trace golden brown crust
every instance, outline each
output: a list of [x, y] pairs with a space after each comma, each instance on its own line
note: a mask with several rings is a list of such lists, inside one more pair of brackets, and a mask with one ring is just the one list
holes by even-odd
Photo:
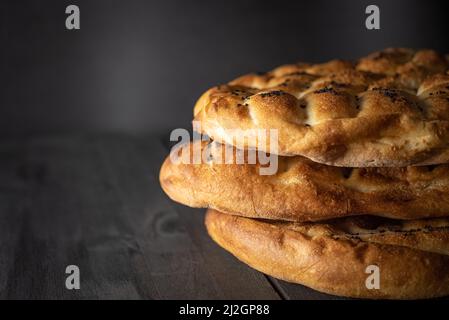
[[[411, 219], [447, 216], [449, 212], [449, 165], [396, 168], [365, 168], [349, 169], [322, 165], [299, 156], [278, 158], [278, 171], [275, 175], [265, 176], [259, 174], [260, 164], [232, 164], [216, 164], [215, 159], [221, 154], [223, 160], [224, 146], [217, 143], [202, 142], [198, 147], [203, 152], [209, 147], [211, 158], [208, 163], [196, 164], [173, 164], [168, 157], [160, 170], [160, 183], [165, 192], [175, 201], [194, 207], [207, 207], [248, 217], [295, 221], [313, 221], [352, 215], [370, 214], [400, 219]], [[190, 149], [193, 153], [194, 144], [190, 144]]]
[[[449, 294], [449, 258], [447, 254], [449, 247], [447, 230], [442, 237], [442, 228], [438, 231], [427, 231], [428, 244], [435, 243], [438, 247], [437, 251], [446, 254], [437, 254], [420, 245], [420, 240], [414, 246], [400, 235], [396, 236], [389, 230], [392, 234], [381, 242], [382, 233], [378, 233], [378, 241], [362, 240], [344, 236], [348, 231], [333, 223], [304, 225], [292, 223], [276, 223], [222, 214], [214, 210], [209, 210], [206, 216], [206, 227], [211, 237], [221, 246], [247, 264], [260, 271], [280, 279], [305, 285], [317, 290], [331, 294], [358, 298], [413, 299], [441, 297]], [[368, 276], [365, 269], [370, 265], [379, 266], [380, 276], [380, 289], [367, 289], [365, 282]], [[427, 223], [418, 221], [419, 226]], [[417, 230], [416, 234], [426, 232]], [[447, 221], [438, 223], [447, 225]]]
[[[321, 64], [299, 64], [282, 66], [262, 75], [251, 74], [239, 78], [227, 84], [213, 88], [204, 93], [195, 106], [195, 120], [200, 121], [202, 131], [218, 141], [232, 144], [234, 141], [226, 129], [277, 129], [279, 134], [279, 155], [301, 155], [318, 162], [336, 166], [357, 167], [367, 167], [423, 165], [449, 162], [449, 62], [445, 57], [431, 50], [387, 49], [360, 59], [356, 64], [337, 60]], [[247, 140], [247, 146], [256, 148], [257, 144]]]

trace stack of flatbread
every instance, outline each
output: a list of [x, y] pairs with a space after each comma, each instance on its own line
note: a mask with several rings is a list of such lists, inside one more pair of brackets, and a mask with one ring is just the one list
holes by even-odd
[[[189, 206], [209, 208], [205, 218], [207, 230], [214, 241], [251, 267], [279, 279], [300, 284], [334, 295], [365, 298], [408, 299], [440, 297], [449, 293], [449, 58], [431, 50], [387, 49], [352, 62], [336, 60], [320, 64], [301, 63], [282, 66], [263, 74], [250, 74], [211, 89], [202, 95], [195, 106], [194, 119], [200, 123], [202, 132], [214, 141], [196, 141], [174, 152], [192, 154], [194, 150], [207, 151], [206, 161], [175, 161], [168, 157], [161, 168], [160, 181], [165, 192], [174, 200]], [[250, 151], [269, 152], [273, 150], [246, 138], [242, 147], [236, 148], [235, 130], [277, 130], [277, 169], [273, 174], [263, 175], [259, 172], [266, 164], [248, 161]], [[243, 154], [245, 161], [223, 162], [223, 154], [231, 148], [235, 154]]]

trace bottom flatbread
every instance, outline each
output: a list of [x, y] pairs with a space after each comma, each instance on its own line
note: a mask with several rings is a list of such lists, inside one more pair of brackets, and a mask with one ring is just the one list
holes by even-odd
[[[404, 221], [364, 216], [330, 220], [318, 223], [311, 222], [305, 223], [281, 222], [254, 219], [230, 215], [209, 209], [206, 216], [205, 223], [210, 236], [221, 246], [246, 264], [268, 275], [287, 281], [304, 285], [319, 291], [334, 295], [359, 298], [384, 299], [418, 299], [439, 297], [449, 295], [449, 218]], [[379, 273], [379, 283], [375, 279], [377, 269]]]

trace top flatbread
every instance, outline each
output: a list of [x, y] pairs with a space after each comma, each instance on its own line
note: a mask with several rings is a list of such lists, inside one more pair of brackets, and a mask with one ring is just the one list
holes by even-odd
[[[354, 63], [336, 60], [321, 64], [309, 64], [303, 63], [281, 66], [265, 74], [250, 74], [239, 78], [227, 84], [212, 88], [202, 95], [195, 107], [195, 120], [200, 122], [202, 131], [217, 141], [236, 144], [227, 129], [278, 129], [279, 155], [301, 155], [324, 164], [349, 167], [387, 167], [436, 164], [449, 162], [449, 59], [431, 50], [387, 49], [372, 54]], [[246, 147], [258, 147], [253, 141], [246, 141]]]

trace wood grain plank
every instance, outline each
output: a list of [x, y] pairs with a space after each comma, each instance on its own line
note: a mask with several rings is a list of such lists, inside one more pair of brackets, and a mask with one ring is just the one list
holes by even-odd
[[[14, 249], [13, 263], [8, 265], [8, 283], [5, 296], [11, 298], [37, 299], [42, 298], [54, 299], [69, 298], [139, 298], [138, 293], [128, 278], [129, 270], [125, 257], [126, 239], [121, 233], [121, 225], [117, 225], [116, 218], [121, 205], [102, 172], [103, 164], [99, 159], [95, 141], [88, 139], [71, 139], [45, 138], [34, 139], [26, 144], [26, 155], [20, 159], [21, 165], [16, 169], [18, 177], [30, 188], [25, 199], [29, 205], [21, 213], [20, 227], [18, 239], [13, 245]], [[82, 289], [70, 291], [65, 288], [65, 267], [70, 264], [78, 265], [81, 269]], [[1, 215], [9, 215], [6, 211]]]
[[20, 171], [26, 157], [26, 145], [17, 143], [14, 140], [0, 141], [0, 243], [0, 298], [4, 299], [8, 298], [9, 289], [13, 284], [14, 272], [20, 272], [20, 267], [14, 264], [19, 254], [15, 247], [16, 243], [20, 242], [21, 230], [21, 226], [23, 223], [23, 213], [30, 207], [29, 197], [32, 187], [24, 181], [23, 176], [24, 172]]
[[[220, 251], [214, 249], [204, 230], [201, 212], [187, 212], [171, 203], [161, 191], [157, 177], [158, 170], [166, 151], [158, 139], [141, 139], [116, 135], [103, 137], [53, 137], [9, 142], [1, 141], [0, 149], [0, 298], [38, 299], [169, 299], [258, 298], [271, 299], [279, 298], [264, 277], [250, 269], [235, 262]], [[66, 290], [64, 269], [70, 264], [79, 265], [81, 272], [81, 290]]]
[[348, 298], [331, 295], [323, 293], [317, 291], [302, 285], [287, 282], [277, 279], [270, 277], [270, 281], [277, 290], [277, 291], [281, 293], [284, 299], [289, 300], [349, 300]]
[[[160, 165], [169, 152], [165, 149], [156, 157], [153, 145], [143, 138], [134, 151], [139, 157], [134, 157], [135, 161], [133, 167], [137, 169], [136, 174], [144, 174], [152, 179], [151, 184], [154, 188], [151, 193], [157, 201], [150, 200], [147, 195], [142, 198], [151, 209], [152, 214], [146, 214], [146, 224], [151, 227], [143, 230], [153, 230], [153, 233], [143, 232], [137, 240], [142, 248], [143, 256], [147, 264], [152, 264], [152, 270], [158, 270], [160, 274], [154, 273], [152, 278], [157, 278], [157, 285], [162, 298], [226, 299], [274, 299], [279, 298], [264, 277], [250, 269], [237, 263], [221, 251], [216, 249], [205, 232], [203, 210], [192, 209], [173, 203], [160, 189], [158, 178]], [[116, 166], [126, 160], [121, 148], [109, 146], [106, 150], [110, 153], [111, 166]], [[118, 176], [121, 185], [124, 189], [123, 196], [127, 198], [134, 182], [130, 174]], [[149, 164], [150, 159], [155, 159], [155, 163]], [[113, 172], [124, 172], [114, 168]], [[127, 203], [136, 203], [133, 199]], [[167, 270], [168, 266], [175, 271]], [[159, 259], [163, 259], [164, 263], [160, 263]], [[247, 284], [243, 288], [242, 283]]]

